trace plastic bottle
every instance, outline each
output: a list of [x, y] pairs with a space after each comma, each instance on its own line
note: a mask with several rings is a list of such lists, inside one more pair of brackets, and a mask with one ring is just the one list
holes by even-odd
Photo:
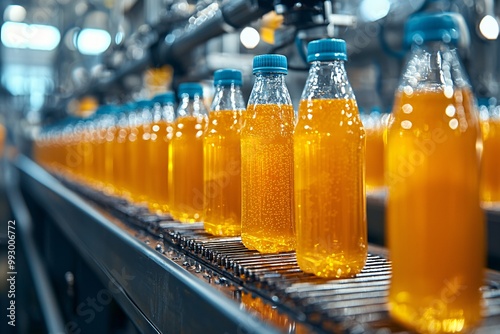
[[146, 179], [149, 168], [148, 163], [148, 144], [150, 137], [152, 117], [152, 110], [153, 102], [149, 100], [141, 100], [136, 103], [136, 108], [133, 112], [129, 113], [129, 127], [128, 140], [126, 145], [128, 164], [128, 186], [130, 193], [130, 199], [137, 204], [145, 203], [147, 198], [147, 183]]
[[490, 105], [488, 106], [484, 105], [480, 107], [480, 113], [481, 117], [480, 121], [483, 143], [482, 161], [481, 170], [481, 198], [485, 206], [493, 206], [500, 203], [500, 118], [500, 106]]
[[241, 184], [240, 169], [241, 159], [240, 136], [242, 112], [246, 109], [241, 90], [242, 80], [242, 75], [240, 71], [229, 69], [224, 69], [214, 72], [214, 78], [215, 92], [209, 115], [208, 126], [204, 138], [204, 226], [206, 231], [214, 235], [225, 236], [235, 236], [241, 234]]
[[471, 89], [454, 47], [459, 37], [457, 20], [449, 13], [416, 15], [407, 22], [405, 36], [406, 42], [412, 46], [395, 99], [392, 119], [389, 125], [386, 158], [388, 193], [387, 214], [388, 242], [392, 264], [392, 277], [389, 293], [389, 307], [391, 315], [398, 321], [420, 332], [435, 333], [454, 333], [467, 330], [481, 319], [481, 295], [480, 288], [483, 282], [483, 270], [485, 262], [485, 230], [479, 195], [480, 136], [478, 118], [473, 105], [474, 99]]
[[174, 124], [174, 135], [170, 142], [169, 159], [169, 180], [172, 180], [169, 187], [169, 193], [170, 213], [174, 219], [183, 222], [190, 223], [202, 220], [203, 206], [203, 136], [207, 123], [207, 112], [203, 103], [203, 90], [201, 85], [197, 83], [184, 83], [179, 86], [179, 103], [176, 120]]
[[115, 137], [117, 130], [117, 126], [120, 109], [117, 105], [106, 105], [106, 113], [100, 123], [102, 131], [103, 141], [103, 169], [103, 181], [102, 183], [104, 191], [109, 194], [116, 194], [116, 190], [114, 186], [114, 176], [113, 169], [114, 169], [113, 162], [114, 164], [113, 155], [114, 148], [113, 146]]
[[366, 191], [380, 191], [384, 186], [384, 151], [387, 129], [387, 120], [389, 115], [385, 113], [381, 113], [379, 108], [372, 108], [372, 111], [368, 114], [361, 114], [361, 118], [366, 132]]
[[124, 105], [123, 105], [117, 115], [117, 121], [115, 126], [115, 130], [113, 134], [113, 142], [112, 146], [113, 158], [113, 182], [115, 193], [122, 198], [128, 199], [130, 193], [127, 182], [129, 162], [128, 153], [126, 147], [129, 134], [129, 127], [128, 114], [136, 108], [135, 103], [129, 103]]
[[83, 160], [83, 181], [86, 185], [90, 185], [95, 182], [94, 163], [94, 147], [93, 147], [95, 132], [95, 127], [93, 118], [91, 116], [85, 119], [83, 128], [81, 145], [81, 149]]
[[94, 157], [93, 161], [94, 171], [94, 187], [95, 187], [101, 190], [105, 190], [106, 176], [106, 137], [109, 125], [109, 116], [113, 109], [113, 106], [109, 105], [101, 105], [96, 111], [93, 117], [94, 121], [95, 134], [93, 137], [93, 145]]
[[301, 270], [323, 277], [350, 277], [360, 272], [364, 266], [367, 255], [367, 239], [365, 193], [365, 131], [361, 122], [355, 97], [343, 66], [347, 58], [345, 41], [337, 39], [324, 39], [310, 42], [308, 46], [308, 60], [311, 64], [308, 78], [301, 98], [298, 121], [294, 134], [295, 190], [295, 219], [297, 231], [297, 260]]
[[168, 200], [168, 167], [169, 143], [173, 135], [173, 123], [175, 119], [175, 96], [171, 91], [154, 97], [153, 102], [151, 132], [148, 146], [149, 170], [147, 177], [147, 189], [148, 205], [151, 211], [163, 214], [167, 214], [169, 209]]
[[243, 126], [241, 132], [241, 192], [242, 196], [241, 219], [242, 242], [249, 249], [254, 249], [262, 253], [274, 253], [294, 250], [296, 243], [294, 222], [293, 193], [293, 146], [294, 112], [288, 90], [285, 84], [285, 76], [287, 72], [287, 60], [285, 56], [272, 54], [256, 56], [253, 61], [253, 72], [255, 76], [255, 81], [243, 119]]

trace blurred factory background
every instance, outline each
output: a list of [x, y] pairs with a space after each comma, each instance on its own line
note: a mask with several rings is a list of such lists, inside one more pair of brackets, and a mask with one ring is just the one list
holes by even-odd
[[[1, 33], [0, 54], [0, 151], [2, 147], [2, 123], [7, 128], [6, 155], [22, 152], [29, 156], [33, 141], [43, 126], [52, 124], [70, 115], [88, 116], [101, 104], [121, 104], [129, 101], [152, 97], [158, 93], [177, 89], [180, 82], [201, 81], [207, 92], [207, 102], [211, 97], [213, 71], [222, 68], [236, 68], [243, 72], [243, 92], [247, 100], [253, 84], [252, 61], [254, 54], [279, 53], [288, 56], [289, 72], [286, 81], [296, 108], [307, 76], [308, 66], [305, 60], [305, 49], [308, 42], [317, 38], [336, 37], [346, 39], [349, 59], [347, 69], [361, 112], [390, 112], [406, 51], [403, 42], [403, 27], [408, 18], [418, 12], [442, 10], [454, 12], [461, 23], [460, 53], [480, 104], [496, 104], [500, 96], [500, 45], [499, 40], [500, 0], [330, 0], [322, 1], [258, 0], [18, 0], [0, 0]], [[51, 253], [52, 259], [48, 266], [57, 281], [57, 292], [64, 296], [63, 313], [76, 308], [75, 296], [95, 296], [100, 284], [83, 261], [72, 271], [64, 269], [68, 259], [62, 254]], [[95, 316], [97, 320], [87, 324], [81, 323], [84, 333], [97, 333], [108, 327], [115, 333], [133, 333], [138, 331], [114, 301], [109, 307]], [[18, 313], [24, 325], [16, 329], [21, 333], [43, 333], [50, 306], [33, 304]], [[8, 177], [0, 177], [0, 217], [2, 224], [13, 217], [2, 189]], [[58, 229], [45, 236], [44, 248], [56, 240], [64, 250], [72, 247]], [[83, 290], [73, 289], [74, 275], [89, 283]], [[26, 290], [19, 295], [24, 300], [36, 300], [34, 291]], [[6, 272], [4, 254], [0, 253], [1, 275]], [[2, 227], [0, 242], [3, 249], [7, 239]], [[1, 276], [0, 292], [4, 298], [5, 279]], [[28, 276], [18, 286], [31, 286]], [[7, 329], [2, 319], [0, 333], [7, 333]], [[25, 260], [21, 259], [19, 264], [27, 272]], [[0, 309], [6, 308], [2, 299]]]
[[297, 103], [307, 75], [304, 52], [307, 41], [321, 37], [334, 36], [347, 40], [349, 56], [348, 70], [361, 110], [368, 111], [374, 108], [389, 112], [405, 52], [402, 43], [403, 24], [409, 16], [419, 11], [450, 10], [463, 17], [463, 37], [460, 44], [460, 50], [477, 98], [499, 98], [498, 80], [500, 71], [498, 14], [500, 10], [499, 1], [485, 0], [426, 1], [422, 0], [280, 1], [235, 0], [230, 1], [112, 0], [24, 0], [20, 1], [2, 1], [1, 53], [2, 115], [22, 132], [31, 131], [40, 123], [48, 123], [69, 113], [86, 110], [84, 97], [94, 97], [98, 103], [123, 102], [140, 97], [149, 97], [156, 90], [175, 89], [179, 81], [210, 80], [214, 70], [224, 67], [233, 67], [243, 70], [247, 97], [252, 86], [251, 61], [253, 54], [272, 52], [288, 55], [291, 70], [287, 80], [293, 101]]

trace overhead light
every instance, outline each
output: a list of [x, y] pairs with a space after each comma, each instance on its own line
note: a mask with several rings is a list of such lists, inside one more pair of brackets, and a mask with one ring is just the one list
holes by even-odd
[[1, 28], [1, 41], [5, 47], [26, 49], [50, 51], [56, 48], [60, 41], [60, 32], [56, 27], [48, 25], [41, 25], [33, 24], [29, 25], [25, 23], [15, 22], [5, 22]]
[[10, 5], [5, 8], [4, 13], [4, 21], [8, 21], [21, 22], [26, 18], [26, 9], [23, 7], [19, 5]]
[[372, 22], [376, 21], [385, 17], [389, 12], [392, 3], [388, 0], [363, 0], [360, 5], [360, 15], [365, 21]]
[[484, 38], [490, 40], [496, 40], [498, 37], [500, 32], [500, 28], [497, 20], [491, 15], [485, 15], [481, 20], [479, 24], [479, 31]]
[[244, 47], [248, 49], [253, 49], [259, 44], [260, 40], [260, 35], [258, 31], [252, 27], [246, 27], [241, 31], [240, 36], [240, 40]]
[[80, 53], [87, 55], [98, 55], [102, 53], [107, 50], [111, 43], [111, 37], [108, 31], [101, 29], [94, 29], [86, 28], [79, 33], [77, 37], [77, 47]]

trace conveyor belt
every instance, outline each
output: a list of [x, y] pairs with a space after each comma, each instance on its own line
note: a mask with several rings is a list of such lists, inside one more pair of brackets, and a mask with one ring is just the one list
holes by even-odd
[[[202, 224], [183, 224], [173, 221], [169, 216], [163, 217], [151, 214], [146, 208], [132, 206], [125, 201], [117, 199], [68, 181], [64, 181], [67, 186], [109, 210], [115, 215], [127, 222], [143, 229], [153, 236], [162, 238], [165, 245], [158, 244], [157, 247], [172, 247], [198, 262], [208, 266], [222, 277], [241, 285], [253, 293], [287, 313], [299, 322], [305, 322], [320, 332], [375, 333], [396, 333], [406, 331], [389, 318], [386, 303], [387, 292], [391, 271], [390, 261], [386, 257], [383, 250], [371, 246], [367, 262], [363, 271], [354, 278], [330, 280], [304, 273], [299, 269], [294, 252], [275, 254], [263, 254], [245, 249], [239, 237], [214, 237], [204, 232]], [[482, 290], [485, 300], [483, 313], [485, 317], [482, 326], [475, 333], [500, 333], [500, 273], [489, 271], [485, 284]]]

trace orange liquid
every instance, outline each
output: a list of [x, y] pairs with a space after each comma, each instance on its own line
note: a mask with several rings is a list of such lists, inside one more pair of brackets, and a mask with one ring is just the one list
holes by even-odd
[[485, 249], [485, 232], [482, 212], [479, 203], [479, 161], [475, 146], [479, 136], [478, 121], [472, 107], [471, 92], [456, 90], [449, 99], [441, 92], [416, 92], [411, 96], [401, 93], [396, 98], [392, 123], [388, 132], [388, 145], [386, 153], [387, 181], [389, 189], [387, 217], [389, 249], [393, 267], [389, 296], [390, 312], [395, 319], [421, 332], [444, 333], [455, 333], [471, 327], [480, 320], [480, 288], [483, 282], [483, 273]]
[[94, 154], [93, 139], [94, 133], [90, 130], [84, 130], [83, 137], [82, 147], [83, 163], [84, 163], [83, 170], [83, 179], [85, 183], [89, 184], [93, 184], [95, 179], [94, 166]]
[[500, 202], [500, 118], [495, 119], [490, 119], [487, 121], [481, 121], [481, 127], [483, 139], [483, 150], [481, 176], [481, 200], [488, 203], [496, 202]]
[[355, 100], [327, 99], [319, 99], [310, 101], [301, 101], [299, 109], [299, 120], [295, 130], [294, 140], [295, 184], [295, 219], [297, 231], [297, 260], [301, 270], [323, 277], [348, 277], [359, 273], [364, 266], [367, 255], [367, 236], [364, 176], [365, 154], [365, 133], [359, 115]]
[[104, 181], [104, 190], [109, 193], [115, 193], [116, 191], [114, 187], [114, 174], [113, 172], [114, 168], [113, 149], [114, 151], [113, 145], [117, 130], [113, 125], [112, 127], [108, 128], [105, 134], [104, 143], [103, 142], [104, 148], [104, 173], [103, 177]]
[[249, 105], [246, 112], [243, 116], [244, 125], [241, 131], [241, 194], [242, 198], [241, 217], [241, 231], [243, 244], [249, 249], [254, 249], [263, 253], [274, 253], [294, 250], [296, 245], [293, 202], [293, 144], [294, 114], [293, 107], [288, 105]]
[[136, 127], [131, 127], [127, 144], [128, 161], [129, 165], [128, 173], [128, 188], [130, 192], [130, 197], [136, 204], [144, 203], [148, 197], [146, 195], [147, 191], [147, 177], [150, 177], [149, 168], [147, 164], [149, 160], [148, 155], [148, 144], [150, 133], [150, 129], [149, 125], [143, 125]]
[[240, 234], [241, 230], [241, 186], [240, 167], [241, 159], [240, 136], [240, 123], [241, 111], [224, 110], [226, 111], [212, 111], [209, 115], [209, 121], [206, 133], [204, 137], [204, 226], [206, 231], [214, 235], [225, 236], [235, 236]]
[[77, 133], [74, 133], [67, 138], [65, 148], [65, 164], [70, 172], [73, 178], [80, 180], [82, 179], [83, 162], [84, 163], [81, 140], [81, 134]]
[[106, 129], [97, 129], [93, 147], [94, 147], [94, 171], [95, 181], [94, 186], [100, 189], [103, 189], [104, 182], [105, 176], [105, 137]]
[[148, 204], [151, 211], [161, 213], [163, 214], [168, 213], [168, 168], [169, 146], [170, 139], [173, 131], [173, 124], [165, 121], [161, 121], [151, 126], [151, 137], [148, 143], [149, 170], [147, 172], [148, 189], [147, 190]]
[[129, 192], [127, 188], [128, 162], [129, 160], [127, 155], [126, 144], [128, 136], [128, 128], [124, 127], [118, 127], [113, 142], [113, 182], [115, 190], [119, 195], [125, 198], [129, 197]]
[[183, 222], [194, 222], [202, 220], [203, 206], [203, 135], [207, 122], [206, 116], [194, 117], [196, 116], [185, 116], [177, 119], [174, 124], [174, 134], [170, 144], [169, 155], [170, 153], [169, 165], [170, 173], [169, 177], [172, 181], [169, 191], [170, 213], [174, 219]]
[[384, 139], [385, 127], [379, 124], [372, 127], [365, 127], [366, 135], [366, 186], [367, 190], [374, 190], [379, 189], [384, 186]]

